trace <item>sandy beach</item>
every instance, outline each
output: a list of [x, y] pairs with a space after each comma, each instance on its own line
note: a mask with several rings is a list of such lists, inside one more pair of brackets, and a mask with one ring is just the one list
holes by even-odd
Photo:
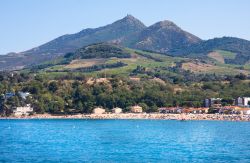
[[228, 115], [218, 114], [170, 114], [150, 113], [138, 113], [140, 114], [130, 113], [113, 114], [109, 113], [111, 114], [86, 114], [66, 115], [61, 115], [41, 114], [37, 114], [29, 116], [13, 117], [1, 117], [0, 119], [152, 119], [173, 120], [212, 120], [231, 121], [250, 121], [250, 115], [244, 115], [232, 114]]

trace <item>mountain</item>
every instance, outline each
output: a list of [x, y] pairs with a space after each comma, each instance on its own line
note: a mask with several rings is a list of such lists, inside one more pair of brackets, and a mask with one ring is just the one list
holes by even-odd
[[180, 56], [186, 56], [184, 57], [192, 56], [194, 57], [207, 55], [209, 53], [217, 50], [221, 50], [230, 52], [235, 54], [235, 57], [225, 60], [226, 63], [233, 64], [244, 64], [250, 61], [250, 41], [238, 38], [232, 37], [224, 37], [220, 38], [216, 38], [205, 41], [201, 41], [200, 43], [192, 45], [187, 48], [179, 49], [177, 49], [171, 54], [175, 56], [177, 55]]
[[174, 50], [179, 49], [183, 49], [195, 44], [199, 43], [203, 40], [183, 30], [175, 24], [173, 22], [165, 20], [152, 25], [135, 34], [131, 37], [131, 36], [124, 38], [120, 43], [124, 45], [132, 48], [146, 50], [164, 53], [168, 53]]
[[48, 61], [63, 55], [68, 52], [73, 52], [77, 49], [90, 44], [101, 42], [106, 42], [118, 39], [136, 32], [143, 30], [146, 26], [142, 22], [130, 15], [127, 15], [126, 17], [111, 24], [102, 27], [91, 29], [92, 28], [85, 29], [79, 32], [74, 34], [70, 34], [59, 37], [45, 44], [27, 51], [15, 55], [11, 55], [0, 56], [0, 70], [7, 69], [19, 69], [24, 67], [28, 65], [33, 65], [41, 63], [45, 61]]
[[145, 28], [145, 26], [142, 22], [130, 15], [127, 15], [126, 17], [111, 24], [102, 27], [91, 29], [92, 28], [85, 29], [75, 34], [67, 35], [62, 36], [45, 44], [38, 47], [25, 52], [27, 55], [27, 53], [34, 54], [48, 54], [61, 53], [65, 54], [67, 52], [73, 52], [77, 49], [82, 47], [83, 46], [95, 43], [110, 41], [116, 39], [117, 39], [135, 32], [138, 32]]
[[[73, 34], [64, 35], [40, 46], [27, 51], [19, 53], [10, 53], [6, 55], [0, 56], [0, 70], [12, 70], [21, 69], [28, 66], [38, 65], [45, 62], [54, 60], [65, 55], [67, 53], [74, 52], [79, 48], [83, 50], [85, 56], [86, 55], [84, 47], [93, 44], [106, 42], [107, 43], [111, 43], [125, 47], [141, 50], [161, 53], [176, 56], [192, 58], [196, 57], [197, 58], [203, 57], [203, 59], [209, 59], [208, 53], [218, 50], [223, 50], [229, 52], [234, 53], [236, 57], [227, 57], [223, 58], [223, 63], [234, 64], [243, 64], [250, 63], [250, 42], [242, 39], [230, 37], [217, 38], [209, 40], [202, 40], [196, 36], [185, 31], [172, 22], [167, 20], [156, 23], [148, 27], [145, 26], [141, 21], [130, 15], [127, 16], [111, 24], [102, 27], [85, 29], [77, 33]], [[221, 54], [216, 54], [220, 59], [222, 58]], [[115, 47], [108, 47], [108, 49], [112, 49]], [[214, 53], [211, 57], [215, 58]], [[97, 55], [102, 55], [102, 52]], [[107, 54], [106, 50], [105, 54]]]

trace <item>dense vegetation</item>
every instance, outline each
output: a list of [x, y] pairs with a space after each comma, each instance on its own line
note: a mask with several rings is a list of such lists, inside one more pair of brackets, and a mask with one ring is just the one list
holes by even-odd
[[[198, 107], [203, 106], [203, 99], [213, 97], [219, 97], [224, 99], [223, 105], [232, 104], [232, 99], [241, 96], [250, 96], [249, 67], [229, 65], [211, 58], [204, 59], [204, 54], [199, 58], [183, 58], [132, 49], [124, 48], [117, 45], [105, 43], [99, 43], [86, 46], [73, 53], [68, 53], [62, 57], [36, 65], [27, 68], [20, 71], [12, 72], [0, 72], [0, 111], [2, 115], [10, 115], [16, 106], [23, 106], [26, 104], [31, 104], [36, 113], [68, 114], [83, 113], [91, 113], [94, 108], [100, 106], [110, 111], [113, 107], [121, 107], [125, 111], [129, 111], [129, 107], [137, 104], [143, 107], [145, 112], [156, 112], [158, 107], [171, 106], [177, 106]], [[227, 62], [233, 59], [237, 59], [238, 55], [243, 55], [247, 57], [246, 52], [221, 51], [217, 51]], [[32, 93], [25, 99], [19, 95], [19, 91]], [[4, 96], [7, 92], [16, 96], [8, 97]], [[211, 48], [209, 43], [206, 48]]]
[[[73, 56], [72, 54], [73, 59], [81, 59], [98, 58], [109, 58], [113, 57], [122, 58], [127, 58], [131, 57], [129, 53], [124, 50], [125, 49], [116, 45], [109, 44], [103, 43], [99, 43], [101, 44], [95, 44], [84, 47], [77, 50]], [[65, 56], [68, 57], [68, 55]]]
[[148, 77], [143, 77], [139, 80], [130, 79], [113, 75], [112, 78], [102, 79], [104, 80], [88, 78], [82, 74], [79, 74], [78, 77], [73, 77], [68, 74], [59, 78], [48, 79], [46, 75], [38, 75], [21, 73], [13, 74], [5, 72], [0, 75], [0, 94], [4, 94], [10, 92], [17, 93], [18, 91], [29, 92], [33, 95], [25, 100], [18, 96], [19, 95], [6, 99], [2, 97], [0, 101], [5, 105], [1, 105], [1, 113], [10, 114], [14, 106], [20, 106], [31, 103], [37, 113], [42, 113], [46, 112], [56, 114], [90, 113], [94, 107], [101, 106], [110, 111], [114, 107], [120, 107], [124, 109], [124, 111], [128, 111], [130, 106], [137, 104], [141, 105], [146, 112], [156, 112], [158, 107], [169, 106], [193, 106], [198, 107], [203, 105], [203, 99], [210, 97], [220, 97], [226, 99], [225, 103], [231, 99], [240, 96], [250, 96], [250, 83], [246, 76], [242, 74], [226, 79], [218, 79], [195, 82], [189, 82], [185, 81], [179, 82], [171, 82]]

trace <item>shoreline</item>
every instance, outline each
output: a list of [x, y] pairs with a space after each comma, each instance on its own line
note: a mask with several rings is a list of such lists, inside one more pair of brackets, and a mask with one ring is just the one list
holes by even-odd
[[137, 120], [148, 120], [178, 120], [182, 121], [197, 120], [204, 120], [225, 121], [250, 121], [250, 115], [246, 115], [232, 114], [228, 115], [222, 114], [172, 114], [152, 113], [125, 113], [117, 114], [111, 113], [113, 114], [86, 114], [66, 115], [61, 115], [41, 114], [37, 114], [29, 116], [21, 116], [17, 117], [17, 116], [4, 117], [0, 117], [0, 120], [7, 119], [59, 119], [109, 119], [121, 119], [128, 120], [132, 119]]

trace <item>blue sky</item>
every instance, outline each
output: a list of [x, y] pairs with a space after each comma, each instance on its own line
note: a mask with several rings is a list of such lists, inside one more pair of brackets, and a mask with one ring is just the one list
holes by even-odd
[[4, 54], [8, 52], [18, 52], [32, 48], [47, 42], [61, 35], [66, 34], [74, 33], [89, 27], [97, 27], [105, 25], [122, 18], [128, 14], [132, 15], [139, 19], [147, 25], [151, 25], [156, 22], [162, 20], [171, 20], [185, 30], [190, 32], [198, 36], [203, 39], [207, 39], [215, 37], [228, 36], [234, 36], [250, 40], [250, 0], [160, 0], [0, 0], [0, 54]]

